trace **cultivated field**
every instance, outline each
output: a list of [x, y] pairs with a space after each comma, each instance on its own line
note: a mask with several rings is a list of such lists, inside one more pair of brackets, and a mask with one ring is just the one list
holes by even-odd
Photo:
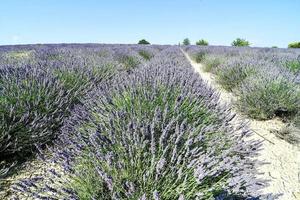
[[0, 47], [0, 199], [71, 199], [90, 200], [131, 199], [135, 200], [246, 199], [300, 199], [300, 54], [300, 50], [261, 48], [201, 46], [140, 45], [61, 44], [59, 45], [34, 45], [4, 46]]

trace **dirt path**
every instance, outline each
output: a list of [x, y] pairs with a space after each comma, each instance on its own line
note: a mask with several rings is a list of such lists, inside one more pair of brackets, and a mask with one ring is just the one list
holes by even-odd
[[[300, 149], [290, 144], [285, 141], [278, 138], [272, 133], [270, 133], [270, 130], [278, 129], [284, 125], [279, 119], [265, 121], [261, 121], [246, 119], [241, 114], [237, 114], [239, 119], [243, 118], [250, 122], [249, 126], [254, 132], [252, 139], [256, 139], [263, 140], [263, 148], [258, 159], [270, 163], [262, 166], [257, 170], [262, 174], [258, 177], [270, 180], [269, 185], [262, 192], [265, 194], [270, 193], [283, 195], [278, 198], [281, 200], [300, 200]], [[220, 93], [220, 104], [231, 104], [234, 99], [233, 95], [222, 89], [216, 84], [214, 76], [210, 73], [202, 72], [202, 65], [195, 62], [184, 52], [182, 51], [195, 70], [201, 77], [205, 81], [213, 88]]]

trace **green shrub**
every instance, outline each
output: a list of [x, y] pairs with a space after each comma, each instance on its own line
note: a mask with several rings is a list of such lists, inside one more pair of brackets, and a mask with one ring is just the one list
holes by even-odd
[[254, 74], [256, 72], [255, 71], [254, 67], [248, 66], [246, 66], [242, 64], [235, 64], [237, 65], [227, 66], [223, 66], [217, 69], [216, 76], [217, 83], [221, 85], [221, 87], [228, 91], [232, 91], [235, 87], [239, 86], [246, 78]]
[[81, 155], [83, 156], [77, 158], [75, 162], [75, 166], [74, 170], [78, 172], [77, 176], [71, 176], [70, 178], [70, 182], [68, 183], [68, 187], [73, 189], [77, 194], [80, 200], [86, 200], [95, 199], [108, 200], [105, 191], [102, 180], [98, 178], [98, 176], [97, 172], [94, 167], [94, 164], [91, 158], [87, 155]]
[[140, 63], [140, 62], [136, 57], [127, 55], [123, 55], [119, 60], [120, 60], [120, 64], [121, 62], [124, 66], [125, 70], [129, 71], [137, 67]]
[[236, 91], [238, 99], [236, 103], [239, 109], [244, 113], [253, 118], [258, 119], [270, 119], [276, 116], [283, 117], [289, 117], [295, 114], [299, 110], [300, 106], [300, 97], [299, 86], [286, 80], [282, 78], [277, 78], [265, 76], [252, 76], [243, 83]]
[[249, 41], [245, 40], [246, 39], [237, 38], [237, 39], [233, 41], [231, 45], [234, 46], [249, 46], [250, 45]]
[[83, 96], [84, 96], [85, 92], [91, 85], [90, 78], [85, 74], [82, 71], [73, 69], [56, 69], [58, 70], [54, 70], [53, 74], [57, 77], [62, 84], [65, 90], [70, 92], [70, 101], [74, 104], [79, 103]]
[[140, 53], [138, 54], [144, 58], [144, 59], [149, 61], [153, 56], [152, 54], [145, 50], [141, 50], [137, 53]]
[[183, 45], [190, 45], [190, 40], [187, 38], [186, 37], [183, 41]]
[[150, 44], [147, 40], [143, 39], [139, 41], [138, 44], [141, 44], [146, 45]]
[[294, 42], [289, 44], [288, 43], [288, 48], [300, 48], [300, 42]]
[[[146, 92], [150, 94], [151, 88], [146, 88], [141, 87], [136, 89], [135, 93], [131, 91], [126, 91], [121, 94], [116, 93], [112, 99], [115, 109], [122, 110], [136, 110], [133, 114], [138, 116], [141, 119], [150, 117], [154, 117], [155, 108], [159, 107], [162, 110], [164, 110], [166, 105], [170, 106], [169, 114], [172, 114], [168, 118], [174, 117], [174, 115], [180, 114], [181, 118], [185, 118], [187, 121], [189, 123], [194, 120], [198, 117], [203, 117], [203, 123], [210, 122], [216, 118], [209, 114], [207, 110], [201, 107], [195, 107], [194, 100], [186, 101], [177, 108], [177, 114], [172, 110], [175, 106], [176, 102], [176, 99], [180, 93], [180, 89], [174, 88], [170, 89], [162, 86], [156, 92], [155, 98], [151, 102], [146, 96], [142, 96], [143, 93]], [[134, 95], [139, 93], [139, 97]], [[132, 118], [129, 116], [128, 120]]]
[[204, 52], [199, 52], [195, 53], [192, 57], [195, 61], [195, 62], [200, 63], [205, 59], [206, 53]]
[[[110, 118], [108, 113], [102, 113], [95, 111], [92, 115], [94, 119], [93, 125], [84, 124], [80, 128], [82, 132], [92, 132], [97, 130], [96, 124], [113, 124], [114, 138], [120, 138], [108, 146], [105, 143], [100, 151], [104, 156], [105, 152], [113, 150], [114, 155], [122, 155], [117, 157], [111, 156], [111, 162], [122, 163], [122, 167], [115, 165], [109, 166], [106, 161], [99, 160], [95, 157], [91, 157], [91, 152], [80, 156], [76, 169], [79, 173], [79, 176], [74, 176], [70, 181], [72, 190], [76, 191], [80, 199], [89, 199], [92, 197], [102, 199], [110, 199], [113, 193], [106, 188], [103, 184], [106, 180], [100, 179], [98, 169], [105, 175], [109, 175], [114, 184], [114, 193], [122, 195], [124, 190], [124, 181], [131, 182], [131, 185], [135, 185], [134, 192], [131, 196], [132, 199], [137, 199], [144, 194], [150, 197], [154, 188], [160, 191], [163, 199], [178, 199], [178, 193], [182, 193], [192, 197], [200, 190], [205, 193], [206, 198], [207, 197], [216, 195], [225, 183], [227, 178], [229, 178], [229, 174], [219, 174], [218, 177], [209, 178], [198, 185], [194, 176], [194, 170], [181, 163], [178, 168], [182, 169], [184, 173], [185, 181], [179, 180], [173, 165], [167, 165], [162, 169], [167, 172], [162, 179], [156, 179], [158, 168], [159, 158], [166, 156], [167, 161], [171, 159], [172, 153], [172, 149], [176, 149], [178, 154], [184, 151], [184, 145], [190, 137], [183, 135], [180, 141], [176, 142], [175, 137], [168, 137], [170, 142], [170, 150], [163, 149], [163, 144], [162, 136], [164, 133], [160, 127], [165, 127], [169, 120], [176, 118], [176, 123], [194, 124], [195, 130], [199, 130], [209, 124], [217, 124], [221, 123], [216, 115], [200, 104], [198, 99], [183, 99], [178, 105], [178, 98], [182, 92], [177, 88], [173, 88], [161, 87], [157, 90], [150, 87], [143, 87], [136, 88], [129, 88], [122, 93], [116, 93], [112, 96], [112, 100], [111, 104], [105, 112], [112, 113], [118, 111], [124, 111], [122, 119], [118, 117]], [[153, 147], [147, 142], [139, 144], [139, 137], [146, 138], [148, 136], [141, 136], [143, 129], [138, 129], [133, 134], [128, 132], [127, 126], [131, 123], [132, 119], [136, 119], [137, 127], [142, 126], [143, 121], [153, 125], [153, 129], [155, 136], [150, 142], [158, 144]], [[221, 138], [230, 145], [230, 139], [225, 136], [223, 132], [213, 131], [207, 133], [203, 139], [199, 142], [195, 140], [189, 140], [196, 142], [189, 148], [196, 148], [196, 143], [200, 143], [203, 152], [212, 145], [212, 141]], [[165, 115], [163, 119], [152, 122], [148, 120], [155, 119], [158, 110], [164, 111]], [[214, 144], [214, 147], [220, 151], [229, 147]], [[172, 126], [167, 131], [177, 135], [176, 128]], [[103, 130], [102, 134], [110, 138], [110, 133]], [[129, 153], [124, 147], [124, 141], [130, 149]], [[148, 94], [156, 93], [150, 101]], [[155, 153], [152, 152], [151, 148], [156, 148]], [[197, 135], [191, 129], [190, 133]], [[179, 127], [183, 130], [183, 125]], [[144, 176], [147, 180], [142, 180]]]
[[107, 63], [100, 66], [89, 66], [89, 68], [59, 68], [53, 71], [53, 73], [58, 79], [61, 83], [63, 85], [64, 89], [70, 93], [70, 100], [72, 104], [76, 104], [80, 102], [86, 93], [91, 89], [93, 85], [96, 85], [100, 83], [104, 80], [106, 80], [112, 77], [116, 72], [115, 66], [113, 64]]
[[222, 58], [214, 56], [205, 56], [205, 59], [203, 61], [203, 66], [204, 66], [203, 70], [206, 72], [211, 72], [215, 73], [214, 70], [215, 70], [219, 67], [222, 62]]
[[61, 125], [65, 116], [69, 113], [68, 109], [81, 100], [81, 99], [91, 87], [90, 86], [98, 83], [111, 77], [114, 72], [114, 66], [108, 64], [104, 66], [80, 69], [62, 67], [51, 71], [44, 70], [31, 67], [16, 68], [5, 68], [0, 70], [0, 150], [1, 156], [8, 156], [16, 154], [22, 155], [30, 154], [36, 143], [42, 145], [52, 140], [57, 135], [57, 130]]
[[196, 45], [207, 46], [209, 44], [206, 40], [202, 39], [198, 41], [197, 40]]
[[291, 60], [293, 61], [288, 61], [285, 63], [285, 67], [287, 67], [291, 72], [296, 73], [300, 72], [300, 61], [296, 60]]
[[63, 89], [62, 85], [47, 72], [32, 68], [26, 67], [28, 68], [8, 69], [0, 70], [1, 75], [0, 78], [0, 134], [0, 159], [6, 159], [7, 156], [10, 159], [16, 155], [22, 159], [23, 159], [33, 151], [35, 144], [42, 145], [51, 141], [57, 134], [58, 128], [62, 125], [63, 119], [68, 113], [68, 109], [70, 105], [68, 92]]

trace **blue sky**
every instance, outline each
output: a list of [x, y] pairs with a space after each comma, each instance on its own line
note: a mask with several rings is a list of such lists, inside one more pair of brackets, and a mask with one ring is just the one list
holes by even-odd
[[0, 4], [0, 45], [13, 44], [44, 43], [83, 43], [87, 42], [98, 43], [135, 43], [140, 39], [144, 38], [155, 44], [176, 44], [187, 36], [193, 43], [199, 39], [204, 38], [214, 45], [230, 45], [233, 39], [240, 37], [249, 40], [252, 46], [271, 46], [286, 47], [289, 42], [300, 41], [300, 0], [294, 0], [105, 0], [2, 0]]

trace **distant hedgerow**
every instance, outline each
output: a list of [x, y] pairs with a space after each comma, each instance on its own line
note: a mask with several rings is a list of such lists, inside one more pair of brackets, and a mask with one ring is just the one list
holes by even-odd
[[289, 44], [288, 43], [288, 48], [300, 48], [300, 42], [294, 42]]
[[242, 46], [249, 46], [250, 45], [249, 41], [245, 40], [246, 39], [237, 38], [237, 39], [233, 41], [231, 45], [233, 46], [237, 46], [241, 47]]
[[202, 39], [200, 41], [199, 39], [196, 43], [196, 45], [205, 46], [207, 46], [209, 44], [206, 40]]
[[183, 41], [183, 45], [190, 45], [190, 40], [187, 38], [186, 37]]
[[147, 45], [151, 43], [147, 41], [148, 40], [143, 39], [139, 41], [138, 44], [142, 44]]

